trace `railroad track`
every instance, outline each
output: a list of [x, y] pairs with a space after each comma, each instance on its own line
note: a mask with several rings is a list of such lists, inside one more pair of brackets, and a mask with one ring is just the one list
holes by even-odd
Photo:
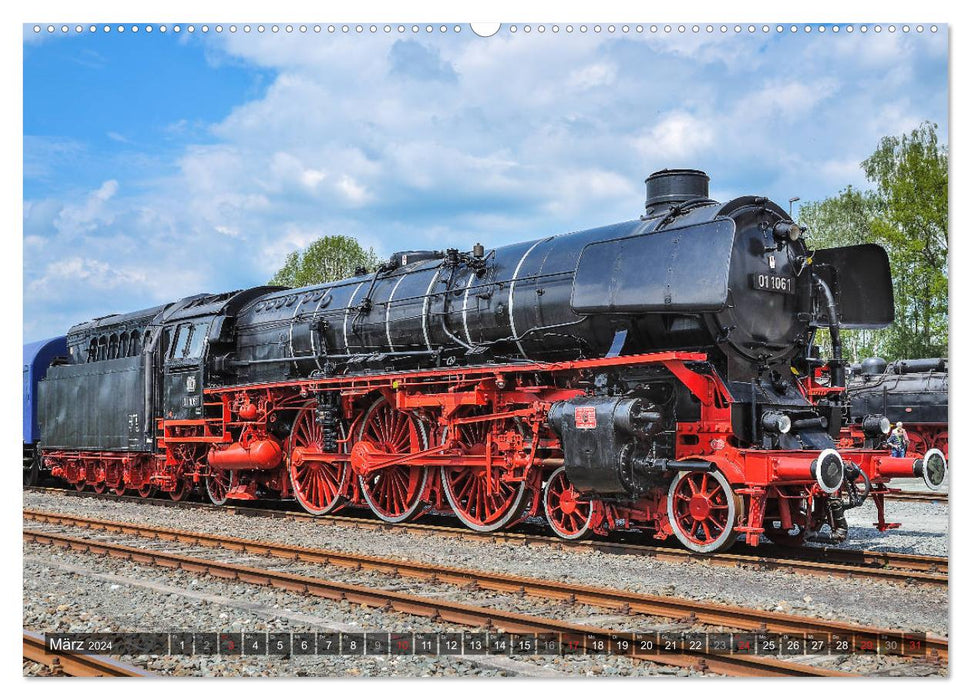
[[[582, 649], [593, 651], [595, 640], [604, 640], [626, 632], [498, 609], [473, 605], [297, 574], [199, 558], [171, 552], [151, 550], [50, 532], [24, 530], [25, 541], [68, 548], [75, 551], [106, 555], [140, 563], [182, 570], [255, 585], [261, 585], [414, 615], [465, 626], [495, 628], [511, 633], [556, 633], [570, 635]], [[760, 656], [727, 656], [715, 653], [687, 651], [682, 652], [648, 653], [633, 651], [633, 659], [733, 676], [782, 677], [848, 676], [853, 674]]]
[[152, 504], [167, 507], [206, 509], [248, 516], [279, 518], [326, 523], [365, 529], [408, 531], [474, 540], [512, 544], [549, 546], [563, 550], [598, 551], [621, 555], [644, 556], [669, 563], [704, 562], [711, 565], [785, 570], [811, 575], [872, 579], [946, 586], [948, 582], [948, 557], [865, 550], [849, 550], [819, 547], [793, 548], [761, 546], [756, 554], [733, 552], [714, 554], [700, 554], [676, 547], [640, 544], [627, 541], [597, 540], [571, 541], [527, 531], [499, 531], [491, 533], [479, 533], [466, 528], [418, 523], [404, 523], [392, 525], [364, 516], [329, 515], [315, 517], [303, 512], [274, 508], [239, 506], [215, 506], [209, 503], [186, 501], [175, 502], [168, 499], [145, 499], [135, 496], [123, 496], [34, 487], [27, 490], [65, 494], [70, 496]]
[[891, 500], [927, 502], [949, 503], [948, 493], [942, 493], [915, 491], [897, 491], [888, 493], [885, 498]]
[[[883, 635], [894, 635], [895, 631], [841, 622], [665, 596], [656, 596], [614, 589], [431, 564], [217, 535], [35, 511], [24, 511], [24, 517], [37, 522], [181, 543], [194, 546], [225, 549], [248, 555], [271, 556], [303, 562], [315, 562], [357, 570], [366, 569], [397, 576], [463, 585], [472, 584], [481, 588], [503, 592], [515, 592], [544, 599], [560, 600], [633, 614], [640, 614], [744, 631], [802, 635], [808, 633], [866, 636], [875, 639]], [[618, 630], [580, 630], [577, 625], [552, 621], [558, 626], [541, 630], [608, 636]], [[535, 626], [531, 629], [511, 629], [507, 626], [519, 624], [518, 614], [487, 609], [494, 625], [497, 614], [502, 616], [502, 626], [509, 631], [540, 631]], [[943, 659], [947, 657], [948, 640], [929, 636], [926, 641], [927, 651]], [[70, 547], [88, 547], [92, 552], [109, 545], [93, 540], [86, 540], [67, 536], [60, 544]], [[27, 530], [24, 537], [44, 543], [46, 537], [64, 537], [50, 533]], [[276, 585], [271, 577], [281, 573], [264, 571], [256, 576], [256, 582], [240, 576], [242, 580]], [[157, 553], [118, 546], [132, 558], [153, 557]], [[210, 563], [217, 567], [225, 563]]]
[[68, 676], [83, 677], [152, 677], [156, 675], [138, 667], [100, 655], [77, 654], [65, 651], [49, 652], [46, 648], [43, 635], [34, 631], [23, 629], [23, 658], [47, 666], [54, 674], [61, 673]]

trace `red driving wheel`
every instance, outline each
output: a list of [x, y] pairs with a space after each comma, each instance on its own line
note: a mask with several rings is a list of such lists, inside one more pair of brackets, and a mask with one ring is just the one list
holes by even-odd
[[[455, 515], [468, 527], [478, 532], [489, 532], [497, 530], [519, 520], [528, 501], [527, 496], [526, 480], [515, 482], [501, 480], [502, 471], [498, 463], [489, 475], [485, 466], [445, 466], [439, 471], [444, 494]], [[463, 455], [485, 455], [491, 423], [486, 421], [458, 425], [455, 442]], [[518, 422], [507, 421], [502, 424], [507, 429], [522, 432]], [[473, 416], [475, 412], [468, 412], [465, 417]], [[450, 439], [446, 432], [443, 442]]]
[[548, 523], [559, 537], [571, 540], [582, 538], [589, 532], [595, 512], [594, 501], [582, 498], [570, 482], [567, 476], [565, 467], [560, 467], [550, 475], [543, 492], [543, 505]]
[[682, 471], [673, 479], [668, 496], [668, 514], [675, 536], [689, 549], [703, 553], [723, 551], [731, 547], [737, 537], [734, 528], [738, 515], [741, 511], [741, 500], [733, 491], [726, 478], [719, 471], [705, 472]]
[[[358, 477], [362, 494], [372, 511], [382, 520], [393, 523], [405, 521], [419, 513], [428, 478], [428, 471], [426, 467], [403, 464], [389, 466]], [[375, 452], [405, 455], [426, 449], [427, 437], [423, 424], [412, 414], [395, 409], [385, 398], [380, 398], [369, 407], [363, 419], [358, 433], [356, 449], [360, 446]]]
[[326, 514], [334, 511], [345, 502], [343, 496], [346, 487], [350, 470], [347, 462], [333, 462], [320, 459], [314, 456], [324, 452], [324, 430], [316, 420], [314, 406], [308, 406], [301, 411], [294, 426], [290, 439], [289, 473], [295, 498], [304, 510], [314, 515]]

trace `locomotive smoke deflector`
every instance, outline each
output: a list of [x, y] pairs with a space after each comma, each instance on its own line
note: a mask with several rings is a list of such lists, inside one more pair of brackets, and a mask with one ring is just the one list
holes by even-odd
[[817, 250], [812, 256], [814, 273], [824, 281], [834, 294], [839, 315], [838, 322], [840, 327], [852, 329], [880, 329], [889, 326], [894, 320], [893, 292], [889, 261], [886, 251], [881, 246], [874, 244], [861, 245]]
[[588, 244], [581, 252], [574, 278], [571, 301], [572, 310], [579, 314], [635, 314], [685, 311], [692, 312], [719, 311], [727, 305], [730, 267], [735, 240], [735, 222], [729, 218], [720, 218], [712, 221], [670, 230], [665, 230]]

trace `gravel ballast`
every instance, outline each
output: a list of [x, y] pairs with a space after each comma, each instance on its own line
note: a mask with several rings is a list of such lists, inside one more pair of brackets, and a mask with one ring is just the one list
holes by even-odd
[[[24, 566], [24, 627], [42, 631], [85, 632], [122, 631], [317, 632], [343, 631], [452, 632], [484, 630], [459, 627], [417, 617], [267, 588], [27, 543]], [[244, 676], [522, 676], [531, 677], [588, 676], [697, 675], [697, 672], [613, 656], [566, 657], [352, 656], [233, 657], [229, 656], [141, 656], [121, 659], [162, 675]], [[44, 673], [44, 667], [24, 664], [25, 673]]]

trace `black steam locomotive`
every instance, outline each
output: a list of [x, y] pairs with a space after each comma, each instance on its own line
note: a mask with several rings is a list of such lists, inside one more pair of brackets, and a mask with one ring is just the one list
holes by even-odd
[[[452, 511], [470, 527], [488, 531], [543, 512], [561, 537], [636, 527], [675, 537], [701, 552], [726, 547], [741, 533], [754, 545], [762, 533], [843, 525], [839, 494], [851, 482], [864, 481], [876, 497], [890, 477], [920, 474], [932, 484], [941, 482], [947, 464], [937, 452], [909, 462], [889, 460], [870, 443], [843, 453], [835, 449], [845, 402], [840, 328], [882, 328], [894, 319], [888, 256], [876, 244], [814, 251], [785, 211], [765, 197], [745, 196], [723, 204], [708, 198], [708, 176], [698, 170], [671, 170], [650, 176], [645, 213], [633, 221], [491, 249], [401, 252], [350, 279], [301, 289], [260, 287], [217, 295], [197, 295], [155, 308], [86, 322], [68, 331], [66, 364], [51, 367], [39, 387], [40, 453], [53, 474], [83, 488], [168, 492], [176, 499], [201, 482], [213, 501], [291, 496], [313, 514], [348, 506], [366, 507], [395, 523], [433, 508]], [[813, 338], [820, 329], [830, 334], [835, 357], [820, 358]], [[826, 364], [833, 387], [814, 386], [813, 371]]]
[[911, 441], [907, 453], [916, 457], [935, 447], [948, 457], [948, 358], [927, 358], [900, 360], [889, 363], [877, 357], [867, 359], [850, 367], [850, 377], [847, 387], [850, 409], [850, 436], [859, 436], [863, 419], [868, 415], [877, 414], [885, 415], [891, 423], [903, 423]]

